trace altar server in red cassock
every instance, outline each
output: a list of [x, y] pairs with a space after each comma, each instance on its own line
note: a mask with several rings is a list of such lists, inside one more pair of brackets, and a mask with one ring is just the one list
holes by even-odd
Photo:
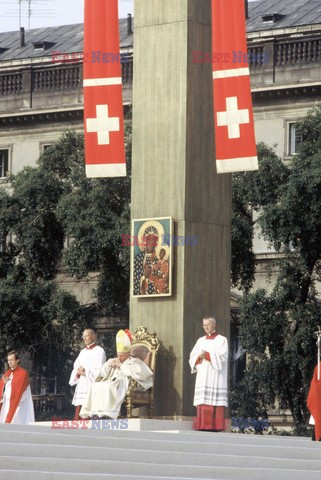
[[7, 360], [10, 368], [2, 377], [0, 381], [0, 405], [1, 409], [0, 414], [0, 423], [27, 424], [35, 421], [34, 410], [29, 382], [29, 377], [28, 372], [19, 366], [19, 355], [14, 351], [8, 352]]
[[[310, 412], [313, 418], [312, 424], [314, 421], [315, 440], [320, 442], [321, 438], [321, 375], [318, 380], [318, 364], [315, 368], [313, 377], [311, 383], [307, 401], [307, 405]], [[321, 370], [321, 361], [319, 367], [319, 373]]]
[[74, 363], [69, 383], [72, 386], [76, 385], [75, 391], [72, 403], [76, 407], [75, 412], [75, 420], [79, 420], [79, 413], [91, 385], [94, 382], [97, 375], [106, 359], [105, 350], [96, 344], [96, 332], [90, 328], [83, 331], [83, 338], [86, 348], [82, 349]]
[[196, 378], [194, 400], [194, 404], [197, 408], [197, 416], [194, 422], [194, 428], [198, 430], [223, 430], [225, 425], [225, 408], [228, 404], [228, 383], [227, 379], [228, 361], [228, 346], [227, 339], [216, 332], [216, 320], [212, 317], [205, 317], [203, 320], [203, 325], [206, 335], [198, 339], [190, 355], [190, 365], [193, 373], [196, 373]]

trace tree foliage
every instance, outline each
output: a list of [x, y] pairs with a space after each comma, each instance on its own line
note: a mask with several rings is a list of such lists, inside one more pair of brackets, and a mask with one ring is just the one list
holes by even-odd
[[81, 279], [92, 271], [99, 272], [99, 279], [96, 294], [99, 307], [108, 313], [127, 307], [129, 292], [129, 248], [121, 245], [121, 234], [129, 234], [130, 228], [129, 224], [130, 214], [129, 208], [130, 196], [130, 138], [131, 132], [127, 128], [126, 135], [128, 147], [127, 152], [127, 165], [128, 175], [124, 178], [87, 179], [85, 175], [83, 141], [83, 136], [69, 133], [56, 145], [44, 153], [40, 160], [40, 166], [51, 174], [53, 173], [57, 181], [63, 184], [64, 190], [57, 203], [56, 217], [62, 226], [65, 236], [69, 241], [68, 247], [64, 249], [62, 258], [63, 266], [69, 274]]
[[[253, 280], [253, 271], [249, 270], [248, 283], [243, 281], [245, 293], [241, 307], [239, 326], [241, 342], [249, 357], [248, 368], [242, 381], [237, 387], [239, 401], [235, 400], [234, 405], [239, 414], [256, 415], [266, 415], [268, 407], [272, 405], [276, 398], [280, 401], [281, 407], [291, 409], [296, 428], [307, 420], [306, 399], [309, 384], [316, 361], [316, 346], [313, 334], [320, 322], [321, 311], [316, 288], [321, 279], [321, 149], [321, 108], [315, 108], [297, 123], [297, 128], [303, 139], [297, 155], [286, 166], [269, 147], [261, 144], [258, 149], [260, 168], [258, 172], [239, 174], [235, 176], [235, 195], [244, 206], [249, 206], [257, 211], [257, 222], [265, 239], [269, 241], [279, 255], [277, 262], [278, 272], [276, 282], [270, 295], [264, 290], [248, 293]], [[242, 277], [238, 272], [236, 277], [240, 286]], [[249, 221], [249, 228], [253, 230], [253, 223]], [[247, 402], [245, 398], [251, 398], [251, 402]]]
[[285, 182], [287, 177], [287, 169], [277, 156], [273, 149], [262, 143], [257, 145], [260, 168], [258, 172], [237, 173], [233, 175], [232, 204], [232, 285], [246, 292], [252, 287], [255, 275], [255, 256], [253, 250], [253, 239], [254, 231], [253, 210], [257, 210], [264, 206], [276, 203], [278, 198], [278, 189], [281, 182]]
[[[85, 178], [83, 135], [68, 131], [53, 145], [44, 152], [35, 168], [27, 167], [11, 178], [10, 188], [0, 188], [0, 231], [2, 238], [11, 238], [0, 256], [0, 353], [2, 359], [8, 349], [16, 348], [29, 352], [34, 362], [34, 373], [59, 374], [60, 379], [71, 351], [79, 342], [81, 330], [91, 322], [87, 306], [80, 305], [74, 296], [60, 289], [55, 279], [60, 270], [79, 279], [86, 277], [92, 270], [98, 274], [98, 285], [95, 293], [99, 310], [107, 314], [127, 307], [129, 286], [129, 248], [121, 246], [121, 234], [129, 233], [129, 216], [130, 176], [123, 179], [89, 179]], [[130, 153], [128, 149], [127, 158], [129, 163]], [[131, 135], [128, 129], [127, 138]]]

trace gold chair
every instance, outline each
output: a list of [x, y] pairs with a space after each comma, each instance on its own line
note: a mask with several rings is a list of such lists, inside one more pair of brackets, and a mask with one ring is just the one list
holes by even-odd
[[[148, 391], [141, 391], [137, 390], [137, 382], [133, 379], [130, 380], [125, 400], [127, 413], [127, 418], [132, 418], [132, 412], [133, 408], [137, 408], [147, 406], [148, 410], [149, 418], [153, 418], [154, 406], [154, 384]], [[132, 337], [132, 346], [146, 346], [149, 352], [144, 362], [151, 368], [155, 376], [156, 358], [159, 347], [159, 341], [156, 336], [156, 332], [148, 332], [146, 328], [147, 327], [139, 326]], [[154, 376], [153, 383], [155, 380]]]

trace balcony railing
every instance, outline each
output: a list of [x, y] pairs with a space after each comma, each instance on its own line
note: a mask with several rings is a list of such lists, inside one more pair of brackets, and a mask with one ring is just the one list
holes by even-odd
[[21, 93], [23, 89], [23, 75], [24, 74], [16, 72], [18, 73], [0, 74], [0, 95], [16, 95]]
[[32, 91], [35, 92], [59, 90], [70, 89], [78, 89], [81, 85], [81, 70], [80, 66], [70, 66], [58, 68], [38, 70], [34, 71], [32, 75]]
[[[74, 63], [67, 63], [43, 67], [36, 66], [23, 69], [17, 71], [2, 73], [0, 75], [0, 96], [12, 96], [46, 92], [55, 92], [68, 91], [82, 88], [82, 62]], [[122, 65], [122, 80], [124, 85], [131, 85], [133, 78], [133, 55], [130, 53], [125, 55]]]
[[321, 39], [313, 39], [309, 40], [303, 40], [277, 44], [276, 47], [276, 65], [280, 65], [310, 63], [319, 62], [321, 58]]
[[[249, 43], [248, 50], [249, 54], [248, 59], [254, 84], [267, 83], [276, 83], [289, 82], [289, 77], [285, 78], [284, 66], [290, 71], [296, 70], [295, 81], [300, 82], [300, 78], [308, 78], [303, 69], [307, 67], [314, 69], [313, 78], [320, 78], [319, 74], [321, 57], [321, 36], [316, 36], [306, 39], [271, 40], [258, 45], [254, 43]], [[44, 93], [65, 93], [82, 90], [82, 58], [78, 62], [53, 64], [48, 66], [32, 66], [14, 71], [8, 71], [0, 74], [0, 97], [29, 98], [31, 106], [33, 95]], [[131, 86], [133, 79], [133, 53], [122, 54], [122, 80], [124, 86]], [[25, 100], [20, 102], [26, 107]]]

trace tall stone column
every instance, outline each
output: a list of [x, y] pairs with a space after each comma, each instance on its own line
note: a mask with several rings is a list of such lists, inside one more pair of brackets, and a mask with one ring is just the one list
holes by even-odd
[[139, 324], [156, 331], [162, 345], [158, 358], [156, 381], [155, 416], [189, 416], [195, 413], [192, 405], [195, 378], [191, 375], [188, 362], [189, 354], [197, 338], [203, 335], [201, 320], [205, 314], [215, 314], [219, 322], [218, 329], [224, 335], [229, 337], [230, 249], [231, 192], [231, 179], [229, 174], [217, 175], [215, 167], [213, 121], [213, 103], [211, 63], [193, 63], [193, 52], [211, 53], [211, 0], [135, 0], [133, 112], [132, 214], [132, 218], [174, 217], [174, 235], [197, 236], [198, 246], [177, 246], [174, 251], [173, 292], [172, 297], [130, 298], [130, 327], [133, 331]]

